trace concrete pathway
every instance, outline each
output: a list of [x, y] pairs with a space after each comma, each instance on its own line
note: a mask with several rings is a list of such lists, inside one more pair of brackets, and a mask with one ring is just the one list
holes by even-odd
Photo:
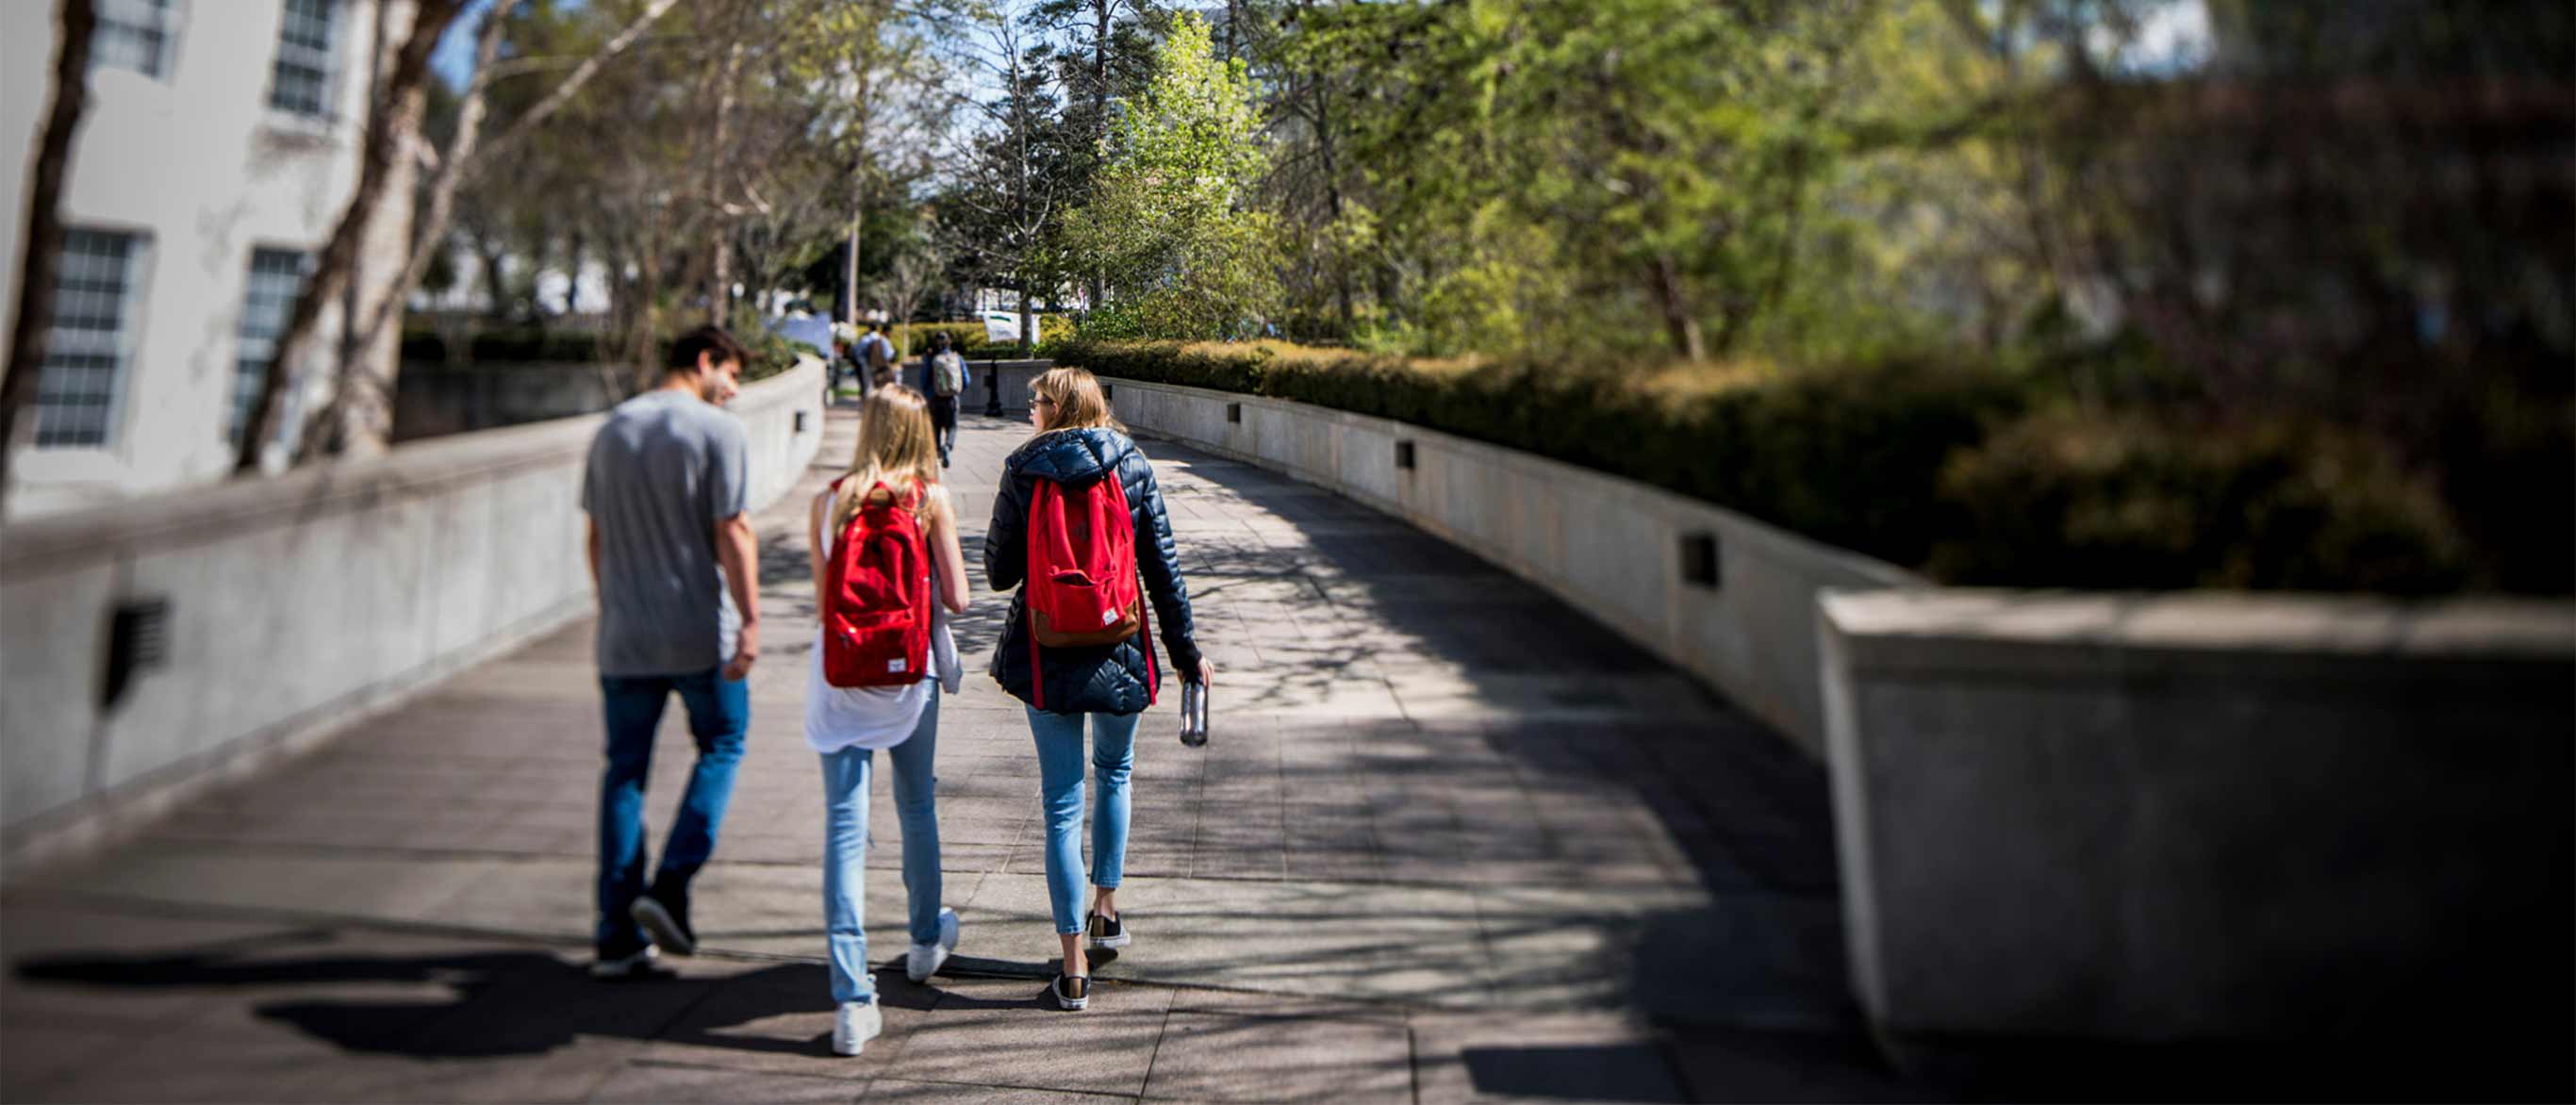
[[[921, 987], [881, 971], [888, 1033], [854, 1061], [831, 1057], [820, 917], [820, 780], [800, 725], [813, 613], [802, 548], [803, 504], [849, 452], [853, 419], [839, 410], [807, 485], [761, 516], [766, 654], [754, 676], [754, 734], [716, 860], [698, 882], [697, 921], [707, 948], [675, 981], [610, 987], [585, 979], [601, 726], [586, 622], [462, 676], [261, 780], [189, 805], [135, 843], [0, 899], [0, 1099], [29, 1100], [1215, 1100], [1448, 1101], [1489, 1098], [1840, 1100], [1920, 1097], [1878, 1066], [1845, 1005], [1826, 780], [1787, 744], [1598, 626], [1464, 552], [1346, 501], [1248, 466], [1149, 441], [1179, 534], [1205, 647], [1221, 666], [1210, 746], [1183, 748], [1169, 699], [1141, 726], [1125, 906], [1138, 943], [1097, 970], [1104, 983], [1086, 1014], [1055, 1014], [1037, 1001], [1051, 956], [1030, 738], [1019, 706], [982, 675], [1006, 602], [979, 589], [959, 642], [976, 673], [944, 707], [938, 770], [947, 894], [966, 926], [953, 972]], [[968, 415], [956, 469], [976, 554], [1002, 461], [1026, 426]], [[875, 959], [901, 958], [899, 837], [879, 774], [868, 908]], [[690, 755], [675, 704], [654, 765], [649, 821], [665, 827]]]

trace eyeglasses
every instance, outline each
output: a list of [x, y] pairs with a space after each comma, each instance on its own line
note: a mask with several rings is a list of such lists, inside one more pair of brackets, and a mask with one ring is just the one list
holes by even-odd
[[1034, 396], [1031, 401], [1033, 406], [1040, 405], [1051, 406], [1055, 406], [1055, 401], [1050, 398], [1043, 396]]

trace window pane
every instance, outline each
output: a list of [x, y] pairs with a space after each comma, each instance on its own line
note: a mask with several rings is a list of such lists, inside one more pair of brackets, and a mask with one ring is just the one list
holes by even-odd
[[163, 61], [171, 28], [171, 0], [98, 0], [91, 58], [93, 66], [127, 68], [155, 77], [163, 75]]
[[36, 446], [41, 447], [98, 447], [107, 445], [116, 401], [121, 392], [128, 356], [134, 292], [139, 286], [141, 247], [136, 235], [70, 229], [66, 234], [36, 405]]
[[293, 250], [259, 249], [253, 253], [243, 306], [237, 327], [237, 357], [227, 438], [237, 446], [273, 363], [275, 347], [305, 280], [307, 255]]
[[277, 108], [305, 115], [327, 115], [331, 68], [338, 28], [336, 18], [340, 0], [286, 0], [281, 25], [279, 47], [274, 66], [270, 103]]

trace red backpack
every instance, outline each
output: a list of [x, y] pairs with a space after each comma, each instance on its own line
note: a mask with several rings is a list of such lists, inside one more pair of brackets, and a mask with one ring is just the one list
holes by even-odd
[[1037, 480], [1029, 510], [1025, 598], [1030, 624], [1032, 705], [1045, 709], [1040, 647], [1109, 646], [1144, 632], [1149, 704], [1156, 693], [1156, 676], [1134, 548], [1136, 535], [1128, 500], [1116, 474], [1112, 472], [1072, 489], [1043, 478]]
[[834, 544], [826, 568], [826, 591], [822, 597], [823, 667], [827, 683], [842, 688], [905, 686], [927, 675], [932, 618], [931, 567], [926, 541], [914, 509], [918, 492], [897, 497], [882, 482], [871, 489]]

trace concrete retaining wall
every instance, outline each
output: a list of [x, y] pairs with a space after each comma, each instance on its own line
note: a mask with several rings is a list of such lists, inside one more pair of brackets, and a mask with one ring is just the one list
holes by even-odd
[[[2376, 1036], [2467, 1028], [2495, 1040], [2567, 1020], [2573, 857], [2571, 743], [2576, 737], [2576, 605], [2485, 602], [2409, 605], [2360, 599], [2199, 595], [2139, 597], [1947, 590], [1830, 595], [1820, 607], [1840, 864], [1855, 992], [1875, 1021], [1893, 1035], [2184, 1041]], [[2563, 1076], [2565, 1028], [2553, 1046]]]
[[[257, 768], [466, 666], [562, 625], [590, 608], [578, 489], [597, 415], [402, 445], [381, 458], [167, 493], [99, 509], [11, 523], [0, 547], [0, 841], [11, 880], [51, 857], [79, 850], [159, 812], [198, 788]], [[730, 408], [749, 429], [752, 503], [771, 502], [796, 481], [821, 441], [821, 364], [811, 361], [784, 376], [749, 386]], [[101, 705], [114, 613], [122, 603], [167, 599], [165, 665], [136, 675], [114, 707]]]
[[[1548, 589], [1645, 648], [1699, 677], [1818, 757], [1823, 756], [1824, 718], [1815, 647], [1814, 601], [1823, 588], [1918, 587], [1923, 581], [1897, 567], [1803, 538], [1723, 508], [1599, 472], [1419, 427], [1299, 403], [1109, 378], [1116, 415], [1134, 429], [1291, 474], [1411, 522]], [[1684, 576], [1691, 543], [1714, 556], [1714, 583], [1695, 583]], [[1399, 447], [1409, 447], [1411, 468], [1400, 466]]]

